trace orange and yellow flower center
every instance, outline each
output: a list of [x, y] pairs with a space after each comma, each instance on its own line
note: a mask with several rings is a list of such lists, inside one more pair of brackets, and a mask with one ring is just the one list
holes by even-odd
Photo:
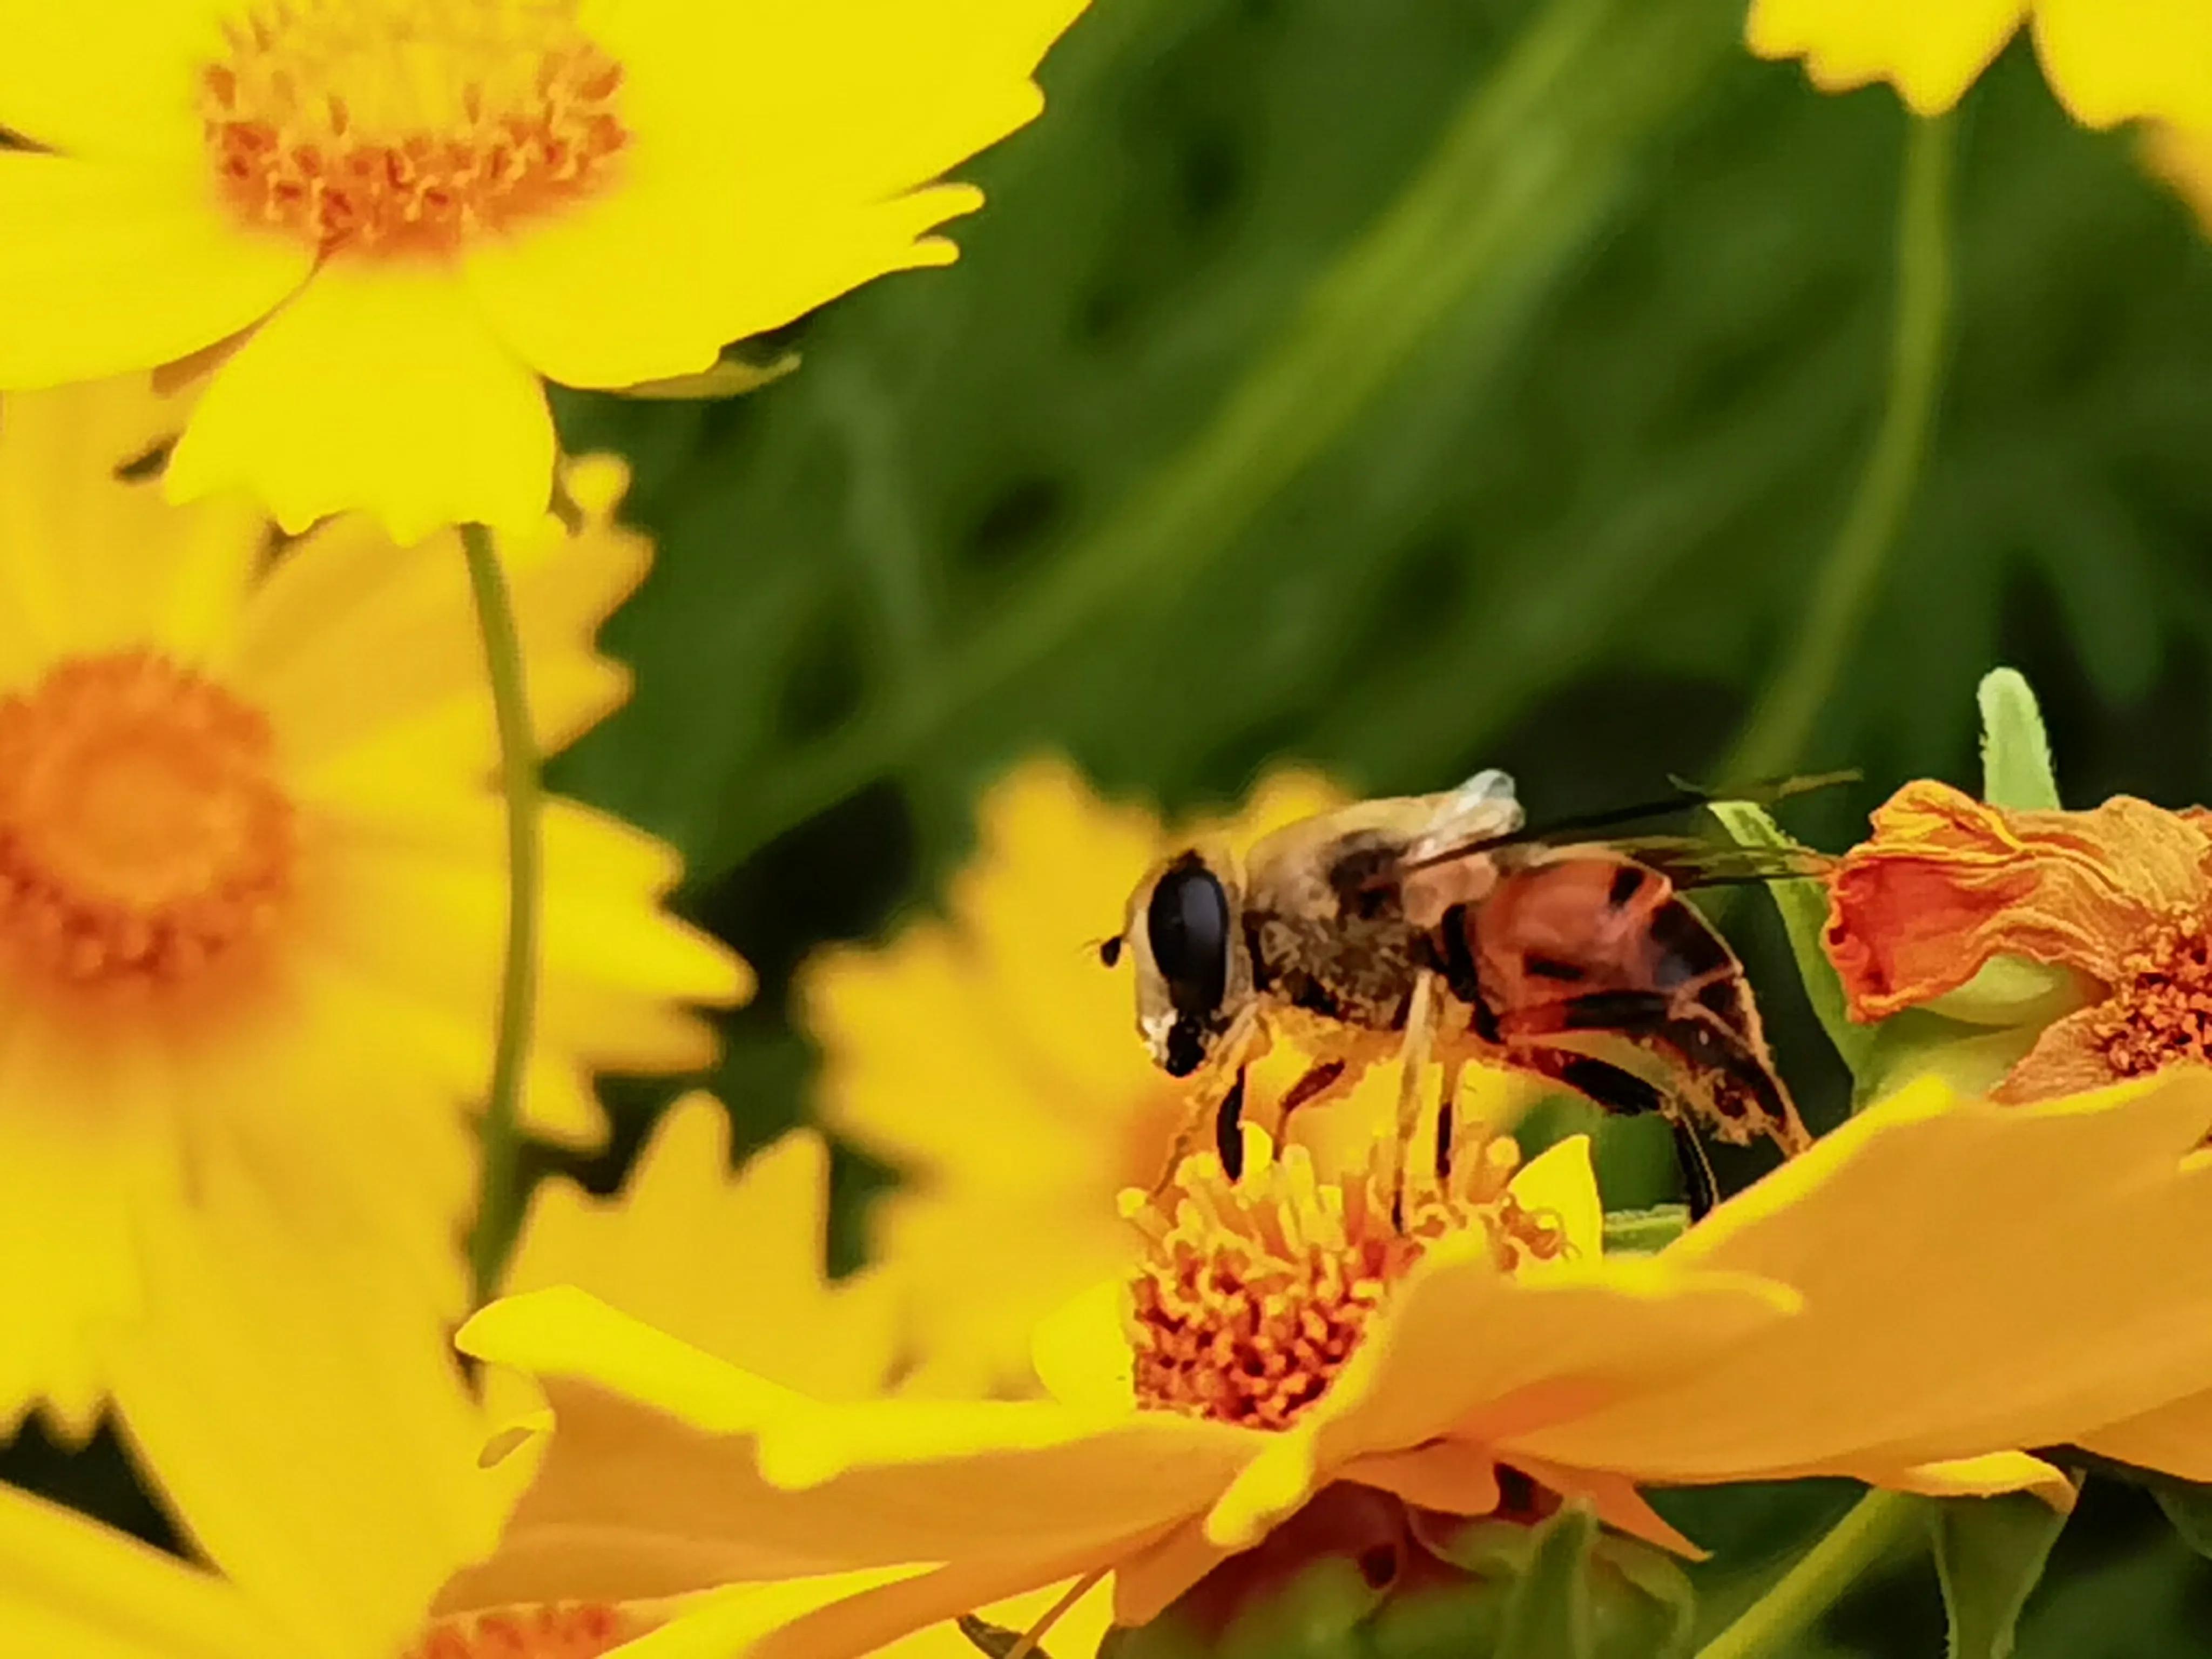
[[2124, 975], [2092, 1017], [2092, 1036], [2118, 1077], [2142, 1075], [2180, 1060], [2212, 1059], [2212, 943], [2201, 917], [2179, 915], [2156, 927], [2123, 963]]
[[1507, 1139], [1466, 1153], [1449, 1182], [1408, 1192], [1402, 1206], [1394, 1204], [1389, 1176], [1372, 1168], [1340, 1184], [1317, 1181], [1306, 1151], [1296, 1146], [1230, 1181], [1211, 1155], [1186, 1161], [1174, 1189], [1133, 1215], [1147, 1244], [1134, 1285], [1134, 1384], [1139, 1405], [1255, 1428], [1282, 1429], [1320, 1398], [1352, 1355], [1389, 1291], [1437, 1238], [1480, 1230], [1502, 1272], [1564, 1252], [1565, 1235], [1548, 1218], [1523, 1210], [1504, 1188], [1516, 1155]]
[[562, 1603], [453, 1616], [437, 1621], [404, 1659], [599, 1659], [641, 1632], [642, 1626], [612, 1606], [595, 1603]]
[[622, 67], [577, 28], [574, 0], [268, 0], [228, 22], [228, 56], [204, 70], [200, 103], [210, 154], [223, 193], [247, 222], [297, 234], [319, 252], [450, 253], [474, 234], [497, 233], [568, 204], [603, 186], [629, 137], [617, 112]]
[[270, 929], [289, 894], [296, 854], [294, 807], [274, 775], [274, 742], [266, 718], [209, 680], [156, 654], [136, 651], [64, 661], [29, 692], [0, 697], [0, 952], [21, 969], [64, 986], [178, 982], [238, 954]]

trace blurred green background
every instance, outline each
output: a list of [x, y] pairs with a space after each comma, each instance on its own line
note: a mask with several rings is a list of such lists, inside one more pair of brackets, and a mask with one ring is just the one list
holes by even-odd
[[[1016, 757], [1047, 745], [1072, 754], [1108, 789], [1182, 807], [1233, 798], [1265, 761], [1297, 757], [1370, 792], [1425, 791], [1502, 764], [1540, 814], [1613, 805], [1716, 774], [1765, 681], [1784, 666], [1880, 419], [1894, 306], [1895, 219], [1907, 120], [1887, 88], [1831, 98], [1741, 48], [1741, 0], [1100, 0], [1047, 64], [1047, 116], [964, 171], [990, 194], [954, 268], [884, 280], [792, 330], [802, 371], [750, 398], [708, 405], [563, 399], [568, 447], [621, 449], [635, 465], [630, 514], [659, 538], [656, 571], [605, 635], [639, 674], [633, 702], [555, 765], [554, 781], [673, 841], [692, 871], [684, 906], [762, 968], [764, 994], [732, 1021], [719, 1087], [751, 1145], [804, 1115], [811, 1057], [786, 1018], [789, 971], [816, 945], [882, 934], [964, 854], [976, 792]], [[1972, 781], [1974, 682], [1997, 661], [2022, 666], [2041, 692], [2070, 804], [2124, 789], [2174, 805], [2212, 795], [2212, 254], [2184, 206], [2139, 170], [2131, 138], [2076, 129], [2015, 47], [1967, 100], [1957, 134], [1953, 330], [1926, 466], [1867, 617], [1796, 763], [1863, 768], [1864, 785], [1789, 809], [1799, 835], [1840, 847], [1888, 787], [1913, 773]], [[2212, 1573], [2130, 1489], [2095, 1483], [2031, 1605], [2020, 1649], [2033, 1659], [2212, 1653]], [[1668, 1510], [1723, 1554], [1707, 1577], [1717, 1616], [1850, 1494], [1805, 1488], [1690, 1495]], [[1806, 1656], [1920, 1655], [1942, 1639], [1934, 1577], [1923, 1558], [1845, 1601]], [[1832, 1121], [1840, 1078], [1802, 1007], [1763, 903], [1731, 914], [1810, 1116]], [[161, 1529], [118, 1492], [112, 1445], [70, 1465], [33, 1436], [0, 1456], [0, 1472]], [[614, 1085], [623, 1138], [587, 1175], [609, 1186], [663, 1094]], [[884, 1173], [848, 1158], [839, 1168], [848, 1224]]]

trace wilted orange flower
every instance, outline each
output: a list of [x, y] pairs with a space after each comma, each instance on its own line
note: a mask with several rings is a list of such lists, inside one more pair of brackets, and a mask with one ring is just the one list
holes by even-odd
[[2002, 810], [1937, 781], [1909, 783], [1875, 813], [1873, 837], [1845, 854], [1831, 875], [1831, 915], [1825, 941], [1855, 1018], [1875, 1021], [1959, 990], [1994, 958], [2011, 955], [2076, 972], [2083, 981], [2083, 1005], [2052, 1021], [1995, 1091], [2002, 1100], [2040, 1100], [2156, 1071], [2178, 1060], [2212, 1059], [2212, 817], [2195, 809], [2176, 812], [2124, 795], [2088, 811]]
[[0, 0], [0, 125], [16, 143], [0, 153], [0, 386], [29, 388], [146, 368], [204, 352], [222, 358], [178, 449], [169, 485], [179, 498], [244, 485], [294, 532], [334, 510], [368, 509], [404, 544], [448, 521], [526, 526], [548, 503], [556, 439], [542, 381], [610, 388], [706, 370], [726, 343], [775, 327], [883, 273], [955, 257], [933, 228], [980, 205], [980, 192], [939, 177], [1040, 112], [1032, 70], [1084, 1], [763, 0], [108, 0], [90, 15], [40, 0]]
[[1617, 1526], [1680, 1549], [1692, 1547], [1643, 1502], [1642, 1485], [1843, 1474], [1919, 1492], [1975, 1492], [2029, 1486], [2069, 1498], [2063, 1476], [2011, 1448], [2063, 1442], [2179, 1398], [2212, 1371], [2212, 1261], [2198, 1248], [2212, 1164], [2185, 1159], [2212, 1122], [2212, 1073], [2182, 1071], [2088, 1097], [2023, 1108], [1962, 1100], [1932, 1081], [1877, 1105], [1719, 1209], [1656, 1256], [1607, 1255], [1585, 1140], [1566, 1141], [1509, 1177], [1510, 1150], [1478, 1157], [1395, 1225], [1369, 1170], [1324, 1170], [1248, 1127], [1245, 1174], [1228, 1182], [1209, 1156], [1189, 1161], [1178, 1199], [1137, 1215], [1147, 1249], [1133, 1280], [1097, 1287], [1038, 1329], [1036, 1363], [1048, 1400], [817, 1401], [721, 1363], [571, 1291], [497, 1303], [463, 1331], [465, 1349], [544, 1377], [557, 1422], [538, 1483], [519, 1508], [507, 1547], [618, 1528], [640, 1547], [630, 1571], [708, 1583], [905, 1566], [910, 1575], [806, 1614], [752, 1650], [757, 1659], [840, 1659], [1011, 1591], [1110, 1571], [1118, 1622], [1139, 1623], [1337, 1482], [1362, 1484], [1450, 1515], [1491, 1513], [1504, 1467], [1589, 1499]]

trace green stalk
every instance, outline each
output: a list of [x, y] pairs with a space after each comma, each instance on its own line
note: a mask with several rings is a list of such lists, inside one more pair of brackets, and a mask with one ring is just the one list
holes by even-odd
[[1925, 1524], [1923, 1501], [1905, 1494], [1873, 1489], [1729, 1628], [1699, 1650], [1696, 1659], [1759, 1659], [1784, 1651], [1896, 1544]]
[[941, 674], [884, 695], [832, 738], [767, 776], [749, 776], [699, 863], [716, 872], [887, 771], [1081, 641], [1101, 620], [1135, 596], [1182, 583], [1217, 559], [1316, 460], [1339, 441], [1446, 325], [1478, 336], [1493, 362], [1506, 354], [1533, 308], [1607, 222], [1648, 140], [1669, 125], [1738, 48], [1741, 7], [1733, 0], [1550, 0], [1450, 118], [1432, 153], [1380, 215], [1314, 280], [1304, 303], [1228, 392], [1211, 419], [1114, 514], [967, 639], [947, 646]]
[[504, 1257], [519, 1227], [522, 1205], [519, 1103], [534, 1024], [542, 889], [541, 788], [521, 642], [508, 583], [487, 528], [469, 523], [459, 527], [492, 692], [507, 817], [508, 904], [493, 1065], [482, 1125], [482, 1176], [479, 1203], [468, 1249], [476, 1298], [480, 1304], [494, 1293]]
[[1778, 775], [1800, 764], [1823, 707], [1833, 692], [1873, 608], [1888, 558], [1922, 472], [1941, 392], [1952, 302], [1951, 219], [1957, 116], [1910, 119], [1898, 223], [1896, 309], [1886, 404], [1880, 427], [1842, 527], [1816, 575], [1797, 634], [1760, 696], [1720, 776], [1741, 781]]

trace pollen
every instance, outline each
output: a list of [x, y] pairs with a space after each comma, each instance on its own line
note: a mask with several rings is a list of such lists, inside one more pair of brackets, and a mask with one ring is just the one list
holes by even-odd
[[608, 1604], [571, 1602], [512, 1608], [450, 1617], [438, 1620], [403, 1659], [599, 1659], [641, 1632], [640, 1623]]
[[2143, 1075], [2178, 1061], [2212, 1060], [2212, 945], [2202, 916], [2179, 914], [2154, 927], [2122, 964], [2122, 975], [2091, 1018], [2091, 1035], [2117, 1077]]
[[131, 652], [63, 661], [31, 691], [0, 698], [0, 957], [24, 976], [64, 986], [176, 984], [240, 957], [274, 927], [290, 893], [297, 851], [294, 807], [274, 775], [275, 744], [265, 717], [219, 686], [156, 653]]
[[307, 240], [320, 254], [451, 254], [474, 236], [499, 234], [570, 205], [603, 188], [629, 137], [617, 113], [622, 67], [578, 28], [574, 0], [273, 0], [233, 15], [224, 26], [229, 51], [201, 76], [200, 112], [220, 190], [246, 224], [285, 231]]
[[1393, 1287], [1438, 1239], [1480, 1229], [1501, 1273], [1565, 1252], [1565, 1233], [1551, 1218], [1523, 1209], [1505, 1188], [1517, 1155], [1510, 1139], [1498, 1139], [1463, 1157], [1451, 1178], [1393, 1200], [1394, 1182], [1379, 1164], [1341, 1182], [1319, 1180], [1305, 1148], [1292, 1146], [1277, 1158], [1249, 1158], [1243, 1178], [1231, 1182], [1210, 1154], [1187, 1160], [1174, 1188], [1133, 1214], [1146, 1245], [1134, 1286], [1133, 1340], [1136, 1396], [1140, 1405], [1258, 1429], [1283, 1429], [1320, 1399], [1352, 1355]]

